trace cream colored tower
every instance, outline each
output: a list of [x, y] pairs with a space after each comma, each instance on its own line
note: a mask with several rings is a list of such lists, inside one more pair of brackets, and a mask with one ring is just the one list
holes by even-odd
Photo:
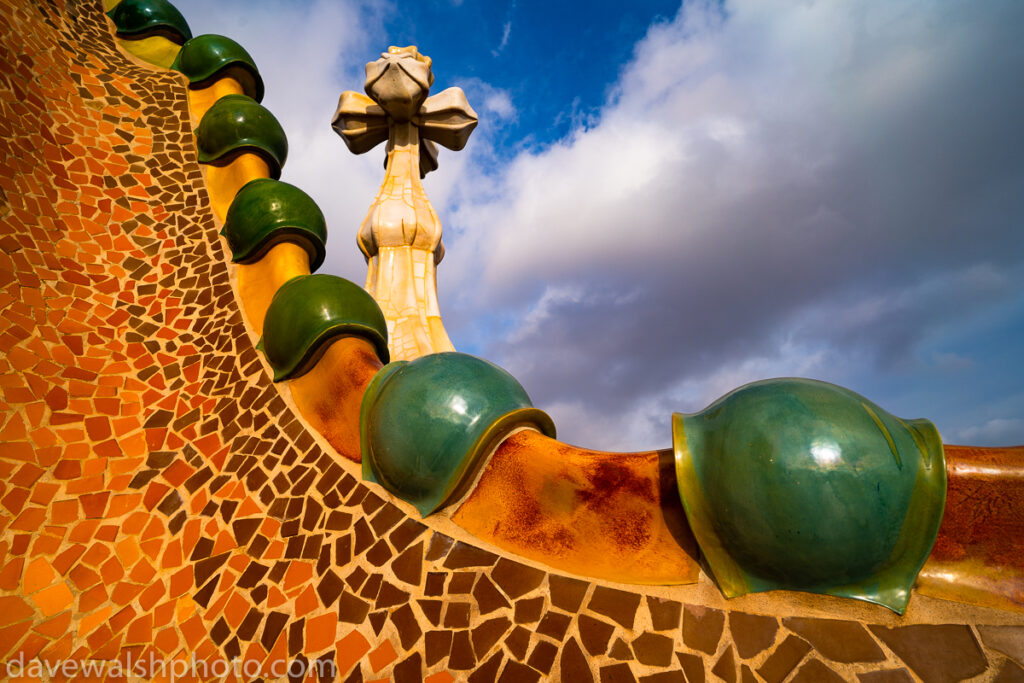
[[442, 323], [436, 292], [436, 267], [444, 255], [441, 224], [422, 186], [421, 177], [438, 166], [435, 142], [454, 150], [463, 149], [478, 120], [460, 88], [451, 88], [428, 98], [433, 79], [430, 59], [413, 47], [392, 47], [377, 60], [366, 65], [365, 95], [351, 91], [342, 93], [332, 124], [352, 152], [360, 155], [387, 140], [386, 175], [358, 233], [358, 245], [368, 262], [366, 288], [381, 307], [388, 325], [391, 360], [410, 360], [426, 354], [454, 350]]

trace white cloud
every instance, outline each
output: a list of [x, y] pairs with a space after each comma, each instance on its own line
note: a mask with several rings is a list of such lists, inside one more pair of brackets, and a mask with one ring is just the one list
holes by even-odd
[[965, 443], [984, 443], [1024, 445], [1024, 419], [1016, 418], [996, 418], [977, 426], [966, 428], [960, 431], [957, 436]]
[[[561, 431], [571, 441], [612, 430], [639, 448], [667, 445], [658, 427], [641, 433], [676, 409], [692, 410], [741, 383], [772, 375], [809, 375], [844, 383], [885, 405], [905, 397], [906, 373], [949, 372], [957, 356], [917, 356], [923, 347], [1022, 290], [1024, 240], [1018, 219], [1024, 212], [1024, 140], [1017, 133], [1024, 106], [1016, 81], [1024, 59], [1011, 25], [1024, 18], [1020, 7], [997, 3], [969, 7], [945, 2], [800, 3], [741, 0], [724, 4], [687, 2], [674, 20], [652, 26], [596, 119], [578, 123], [570, 135], [542, 150], [524, 150], [501, 173], [482, 175], [465, 166], [457, 208], [448, 222], [458, 235], [441, 274], [441, 294], [457, 340], [477, 337], [476, 318], [502, 316], [509, 322], [502, 336], [477, 343], [520, 378], [539, 404], [563, 413]], [[641, 294], [625, 304], [615, 294], [626, 290]]]

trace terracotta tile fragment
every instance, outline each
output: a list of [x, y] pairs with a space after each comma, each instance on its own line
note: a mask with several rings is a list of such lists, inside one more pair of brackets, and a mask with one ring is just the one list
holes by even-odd
[[397, 653], [390, 641], [386, 641], [368, 654], [368, 661], [373, 672], [378, 672], [397, 658]]

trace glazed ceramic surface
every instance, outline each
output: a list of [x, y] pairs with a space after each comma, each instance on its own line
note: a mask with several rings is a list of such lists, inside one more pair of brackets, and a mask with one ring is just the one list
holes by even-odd
[[698, 414], [674, 416], [673, 425], [678, 483], [688, 519], [719, 585], [727, 596], [781, 588], [853, 597], [879, 603], [902, 613], [911, 587], [934, 542], [943, 511], [946, 478], [942, 447], [937, 433], [930, 421], [898, 419], [855, 393], [828, 383], [804, 379], [778, 379], [752, 383], [727, 395]]
[[283, 284], [274, 296], [265, 316], [261, 345], [274, 371], [274, 382], [297, 377], [308, 371], [333, 340], [342, 335], [362, 336], [372, 342], [383, 362], [388, 362], [386, 323], [376, 302], [361, 288], [345, 279], [332, 275], [321, 274], [297, 277]]
[[470, 474], [479, 460], [506, 435], [518, 427], [528, 426], [554, 437], [554, 425], [546, 414], [534, 408], [522, 386], [508, 373], [494, 364], [467, 354], [451, 352], [424, 356], [413, 361], [398, 361], [387, 366], [373, 379], [365, 393], [360, 414], [363, 478], [379, 483], [426, 515], [441, 507]]
[[280, 124], [270, 112], [250, 97], [236, 94], [223, 96], [205, 113], [196, 131], [199, 163], [209, 164], [223, 162], [228, 155], [245, 150], [257, 152], [269, 162], [271, 177], [277, 179], [286, 160], [288, 149], [286, 136]]
[[246, 94], [258, 102], [262, 101], [264, 94], [264, 84], [255, 63], [247, 51], [235, 41], [227, 37], [214, 34], [204, 34], [188, 40], [182, 47], [172, 67], [186, 75], [192, 85], [200, 84], [228, 70], [242, 83]]
[[176, 7], [165, 0], [123, 0], [107, 13], [116, 25], [119, 34], [127, 36], [136, 36], [161, 30], [177, 35], [179, 44], [192, 38], [192, 33], [185, 19]]
[[299, 188], [284, 182], [267, 178], [251, 180], [239, 190], [229, 208], [222, 233], [228, 240], [234, 262], [244, 263], [259, 259], [269, 248], [283, 241], [291, 241], [303, 246], [309, 254], [310, 270], [315, 271], [324, 262], [327, 234], [326, 223], [322, 212], [311, 197]]

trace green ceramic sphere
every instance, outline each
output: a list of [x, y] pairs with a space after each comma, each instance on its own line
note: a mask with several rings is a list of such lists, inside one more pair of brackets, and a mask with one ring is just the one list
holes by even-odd
[[265, 316], [261, 346], [274, 372], [274, 382], [295, 378], [307, 372], [336, 338], [345, 335], [361, 336], [373, 343], [380, 359], [386, 364], [389, 358], [386, 321], [376, 301], [362, 288], [347, 280], [333, 275], [318, 274], [296, 277], [282, 285], [275, 294]]
[[258, 260], [273, 246], [283, 241], [295, 242], [305, 248], [309, 256], [311, 272], [317, 270], [324, 261], [327, 230], [324, 215], [312, 198], [294, 185], [266, 177], [249, 181], [237, 193], [228, 210], [222, 234], [227, 238], [234, 263], [245, 263]]
[[205, 82], [230, 69], [244, 87], [245, 94], [259, 102], [264, 98], [264, 84], [255, 63], [247, 51], [235, 41], [225, 36], [214, 34], [205, 34], [190, 39], [183, 46], [171, 67], [185, 74], [193, 85]]
[[168, 32], [177, 36], [179, 45], [192, 38], [191, 30], [180, 11], [167, 0], [123, 0], [106, 13], [113, 21], [119, 34], [141, 38], [150, 33]]
[[235, 94], [222, 97], [205, 113], [196, 131], [200, 163], [215, 163], [222, 161], [234, 152], [251, 151], [259, 153], [268, 161], [272, 178], [277, 179], [286, 160], [288, 148], [286, 136], [278, 121], [268, 110], [248, 96]]
[[365, 479], [379, 483], [390, 492], [416, 507], [423, 516], [440, 508], [470, 476], [483, 456], [514, 428], [530, 425], [553, 437], [555, 432], [554, 425], [546, 414], [534, 408], [522, 386], [508, 373], [494, 364], [467, 354], [451, 352], [424, 356], [410, 362], [401, 361], [389, 364], [373, 380], [364, 394], [360, 415], [363, 473]]
[[926, 420], [900, 420], [852, 391], [820, 381], [787, 378], [751, 383], [725, 396], [698, 414], [674, 416], [674, 432], [680, 493], [691, 524], [711, 568], [727, 595], [778, 588], [836, 594], [877, 602], [902, 612], [912, 585], [936, 538], [945, 500], [945, 470], [942, 446], [934, 426]]

